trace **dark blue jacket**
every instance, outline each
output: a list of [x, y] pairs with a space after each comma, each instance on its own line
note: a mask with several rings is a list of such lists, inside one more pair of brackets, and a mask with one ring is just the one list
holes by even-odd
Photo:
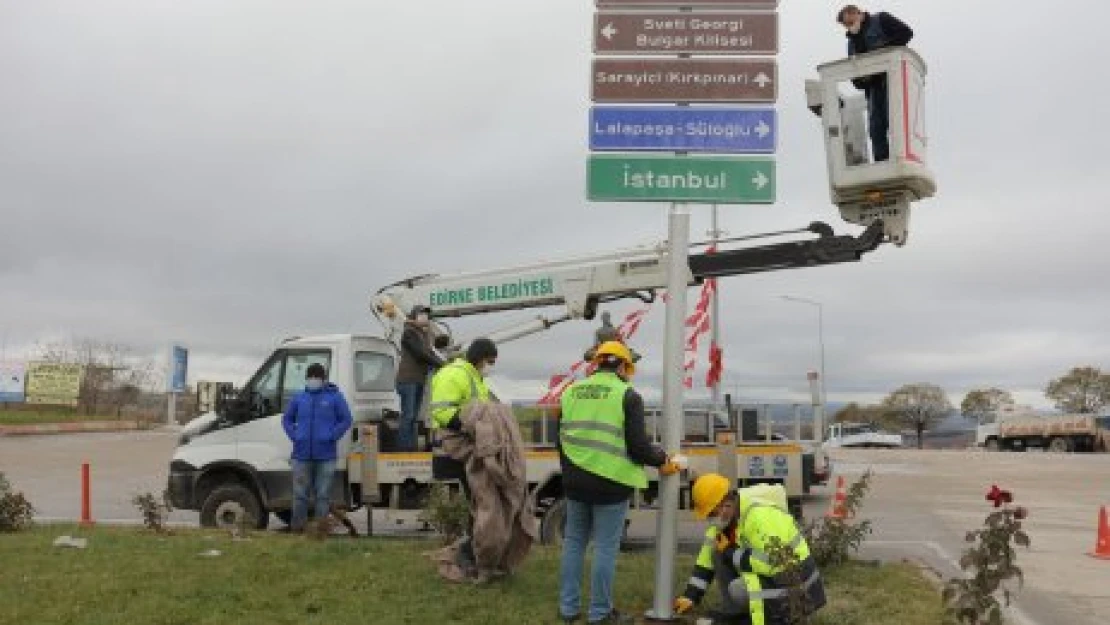
[[[866, 13], [860, 31], [855, 35], [847, 34], [848, 56], [866, 53], [892, 46], [906, 46], [912, 39], [914, 34], [911, 28], [899, 19], [886, 12], [880, 12], [876, 14]], [[869, 93], [874, 89], [886, 89], [885, 75], [879, 74], [851, 80], [855, 87]]]
[[305, 390], [293, 397], [283, 416], [282, 423], [286, 434], [293, 443], [292, 459], [297, 460], [333, 460], [337, 458], [336, 443], [352, 424], [353, 419], [345, 397], [335, 384], [327, 383], [320, 389], [315, 391]]
[[876, 14], [866, 13], [859, 34], [847, 34], [849, 56], [870, 52], [890, 46], [906, 46], [912, 39], [914, 34], [911, 28], [899, 19], [886, 12], [881, 12]]

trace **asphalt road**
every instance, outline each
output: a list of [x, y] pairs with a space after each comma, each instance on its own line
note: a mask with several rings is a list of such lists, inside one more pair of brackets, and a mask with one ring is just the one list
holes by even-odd
[[[979, 527], [990, 509], [984, 493], [995, 483], [1014, 492], [1017, 503], [1027, 506], [1031, 513], [1026, 525], [1033, 547], [1019, 551], [1018, 563], [1025, 571], [1026, 584], [1009, 616], [1015, 625], [1103, 624], [1110, 613], [1110, 562], [1087, 557], [1094, 545], [1098, 505], [1110, 505], [1110, 455], [1076, 455], [991, 453], [971, 451], [942, 451], [836, 450], [833, 455], [835, 472], [850, 481], [870, 467], [876, 476], [862, 515], [875, 521], [874, 530], [861, 555], [884, 560], [913, 559], [946, 578], [956, 575], [965, 532]], [[86, 460], [92, 466], [92, 515], [99, 522], [139, 523], [140, 515], [130, 501], [135, 494], [162, 491], [176, 434], [167, 430], [113, 434], [81, 434], [23, 437], [0, 437], [0, 469], [34, 503], [41, 521], [78, 519], [80, 512], [80, 464]], [[420, 528], [411, 513], [393, 514], [376, 510], [374, 522], [377, 534], [410, 534]], [[805, 505], [807, 518], [827, 511], [832, 485], [818, 489]], [[631, 537], [650, 540], [655, 531], [654, 515], [645, 512], [633, 521]], [[686, 544], [697, 543], [703, 528], [682, 512], [680, 536]], [[197, 525], [196, 512], [173, 511], [170, 522]], [[365, 514], [355, 514], [356, 525], [365, 530]]]
[[1032, 542], [1031, 549], [1018, 549], [1017, 564], [1024, 570], [1025, 586], [1018, 595], [1016, 609], [1010, 611], [1010, 620], [1017, 625], [1098, 625], [1110, 622], [1110, 561], [1097, 560], [1086, 555], [1095, 545], [1099, 505], [1110, 505], [1110, 454], [993, 453], [980, 451], [841, 450], [833, 453], [836, 472], [850, 481], [869, 467], [875, 471], [872, 494], [866, 501], [863, 515], [875, 521], [875, 533], [867, 543], [863, 556], [887, 559], [908, 558], [920, 561], [947, 578], [957, 575], [966, 532], [980, 528], [992, 508], [984, 497], [993, 483], [1014, 493], [1015, 503], [1027, 507], [1031, 514], [1024, 524]]

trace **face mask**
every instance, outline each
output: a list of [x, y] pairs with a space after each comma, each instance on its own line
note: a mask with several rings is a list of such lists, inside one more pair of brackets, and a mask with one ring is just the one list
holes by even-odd
[[323, 385], [323, 379], [311, 378], [306, 381], [306, 388], [309, 390], [319, 390]]
[[493, 365], [486, 363], [481, 366], [480, 373], [483, 377], [488, 377], [493, 370]]
[[420, 324], [424, 324], [428, 323], [429, 319], [429, 317], [425, 314], [421, 314], [416, 316], [416, 322]]
[[851, 26], [847, 29], [850, 34], [855, 35], [859, 34], [861, 27], [861, 23], [858, 22]]

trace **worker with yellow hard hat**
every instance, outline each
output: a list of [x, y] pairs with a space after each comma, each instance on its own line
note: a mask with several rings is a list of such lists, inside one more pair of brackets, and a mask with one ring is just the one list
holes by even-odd
[[643, 466], [657, 467], [662, 475], [673, 475], [680, 470], [679, 464], [650, 442], [646, 432], [643, 399], [629, 384], [635, 372], [634, 358], [629, 348], [619, 341], [608, 341], [599, 345], [592, 356], [596, 372], [568, 387], [562, 395], [558, 439], [566, 508], [560, 577], [559, 614], [563, 622], [572, 623], [581, 619], [580, 590], [586, 548], [591, 536], [595, 543], [586, 623], [632, 623], [633, 618], [614, 609], [612, 598], [617, 557], [630, 500], [635, 489], [647, 489], [648, 478]]
[[788, 589], [782, 575], [784, 567], [773, 565], [766, 549], [773, 536], [792, 549], [801, 571], [801, 579], [806, 592], [806, 609], [812, 613], [825, 605], [826, 599], [823, 582], [802, 532], [789, 512], [785, 490], [781, 485], [762, 484], [733, 491], [729, 478], [713, 473], [697, 477], [692, 486], [693, 513], [698, 519], [715, 518], [717, 522], [706, 529], [704, 542], [684, 593], [675, 600], [675, 611], [680, 614], [687, 612], [701, 601], [710, 584], [717, 580], [723, 597], [721, 610], [712, 615], [714, 624], [777, 625], [789, 623]]

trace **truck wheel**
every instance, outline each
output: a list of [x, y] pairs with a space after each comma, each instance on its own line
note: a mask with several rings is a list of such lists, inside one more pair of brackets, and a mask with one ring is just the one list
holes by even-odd
[[264, 529], [268, 526], [269, 513], [264, 510], [256, 494], [249, 488], [240, 484], [229, 484], [213, 489], [204, 502], [200, 511], [200, 522], [203, 527], [211, 527], [223, 529], [231, 529], [237, 527], [247, 515], [255, 520], [253, 526], [257, 529]]
[[566, 498], [560, 497], [542, 514], [540, 525], [540, 542], [544, 545], [561, 545], [564, 533], [564, 529], [566, 517]]
[[1000, 451], [1001, 446], [997, 438], [992, 438], [987, 441], [985, 446], [987, 451], [996, 452]]
[[1057, 453], [1066, 453], [1071, 451], [1071, 443], [1070, 439], [1063, 437], [1055, 437], [1049, 442], [1048, 450]]

